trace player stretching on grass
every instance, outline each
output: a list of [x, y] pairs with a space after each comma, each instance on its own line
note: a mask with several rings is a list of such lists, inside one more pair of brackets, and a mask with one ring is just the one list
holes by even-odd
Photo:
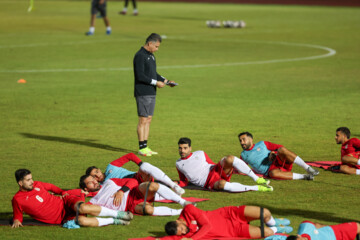
[[[115, 178], [106, 180], [101, 187], [97, 180], [89, 175], [85, 175], [80, 178], [79, 186], [82, 190], [93, 193], [97, 192], [90, 202], [92, 204], [103, 206], [111, 209], [131, 212], [143, 215], [155, 215], [159, 216], [178, 215], [180, 214], [181, 209], [173, 209], [166, 207], [153, 207], [150, 203], [154, 202], [154, 197], [156, 193], [165, 199], [167, 199], [178, 203], [183, 206], [192, 203], [183, 199], [164, 185], [153, 182], [144, 182], [139, 185], [137, 179], [127, 178], [121, 179]], [[148, 186], [148, 192], [146, 202], [145, 200], [146, 190]]]
[[[236, 206], [224, 207], [211, 211], [203, 211], [191, 205], [189, 205], [184, 208], [179, 217], [176, 221], [168, 222], [165, 226], [165, 231], [170, 236], [159, 238], [163, 240], [178, 239], [202, 239], [233, 238], [237, 237], [252, 238], [261, 238], [261, 228], [254, 226], [248, 224], [251, 221], [260, 219], [260, 207], [254, 206]], [[263, 228], [265, 237], [270, 236], [278, 232], [283, 232], [290, 233], [293, 229], [288, 226], [283, 226], [291, 224], [288, 219], [274, 219], [268, 209], [264, 209], [264, 221], [267, 226]]]
[[336, 130], [336, 135], [335, 139], [337, 144], [342, 144], [341, 151], [341, 160], [342, 164], [339, 166], [332, 167], [333, 170], [338, 170], [343, 173], [348, 174], [353, 174], [360, 175], [360, 139], [354, 138], [350, 138], [351, 134], [349, 129], [346, 127], [341, 127]]
[[[247, 163], [258, 173], [262, 174], [271, 178], [291, 180], [297, 180], [301, 179], [306, 180], [313, 180], [315, 175], [319, 175], [319, 172], [308, 165], [298, 156], [294, 153], [285, 148], [284, 146], [265, 141], [261, 141], [255, 144], [253, 142], [253, 137], [251, 133], [247, 132], [243, 132], [238, 135], [238, 137], [241, 145], [244, 151], [241, 152], [241, 158]], [[294, 163], [305, 169], [309, 174], [300, 174], [291, 172], [293, 164]]]
[[[42, 222], [52, 224], [61, 224], [73, 219], [76, 217], [76, 208], [82, 215], [78, 217], [78, 225], [95, 227], [113, 224], [118, 225], [120, 224], [125, 225], [129, 224], [129, 220], [133, 218], [132, 214], [124, 212], [112, 210], [107, 208], [93, 205], [82, 204], [85, 200], [84, 194], [78, 195], [72, 195], [52, 184], [38, 181], [33, 181], [31, 172], [26, 169], [18, 169], [15, 173], [16, 180], [19, 186], [19, 190], [14, 196], [12, 200], [13, 214], [13, 228], [22, 227], [23, 215], [23, 211], [35, 219]], [[88, 214], [100, 217], [92, 218], [88, 218], [83, 214]], [[51, 191], [52, 193], [61, 195], [63, 196], [55, 196], [47, 191]], [[107, 216], [111, 218], [98, 218]]]
[[[187, 186], [188, 182], [204, 188], [216, 190], [224, 190], [230, 192], [262, 191], [264, 192], [273, 191], [272, 187], [267, 185], [271, 182], [259, 177], [254, 174], [254, 173], [243, 161], [236, 157], [232, 156], [228, 156], [221, 159], [219, 163], [215, 164], [208, 156], [205, 152], [201, 151], [191, 152], [191, 140], [188, 138], [182, 138], [178, 141], [179, 153], [181, 158], [176, 161], [176, 167], [178, 171], [180, 180], [179, 186]], [[259, 185], [249, 186], [234, 182], [229, 182], [234, 170], [234, 169], [249, 176], [258, 184], [262, 184], [266, 186]]]
[[[147, 162], [144, 162], [133, 153], [129, 153], [111, 162], [107, 167], [104, 174], [99, 168], [94, 166], [90, 167], [86, 170], [86, 174], [93, 176], [100, 184], [107, 180], [111, 178], [135, 178], [139, 184], [146, 181], [153, 181], [152, 177], [153, 178], [161, 182], [170, 187], [179, 195], [185, 194], [185, 190], [180, 187], [169, 178], [163, 171]], [[140, 167], [137, 173], [130, 171], [121, 167], [130, 160], [135, 163]]]

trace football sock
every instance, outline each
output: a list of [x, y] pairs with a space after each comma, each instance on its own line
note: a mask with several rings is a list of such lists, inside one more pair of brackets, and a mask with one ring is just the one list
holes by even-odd
[[183, 199], [178, 195], [172, 191], [172, 190], [165, 186], [161, 184], [159, 184], [159, 187], [157, 193], [166, 199], [169, 200], [176, 202], [182, 205], [184, 204], [185, 200]]
[[117, 216], [117, 211], [115, 210], [110, 209], [105, 207], [101, 207], [101, 210], [98, 216], [105, 216], [112, 217], [116, 218]]
[[144, 141], [139, 141], [139, 149], [142, 149], [146, 147], [144, 146], [144, 144], [145, 146]]
[[269, 227], [275, 234], [277, 231], [277, 227], [273, 227], [275, 226], [271, 227]]
[[304, 174], [293, 173], [293, 178], [291, 179], [296, 180], [300, 180], [304, 179]]
[[224, 190], [226, 191], [233, 192], [241, 192], [252, 191], [256, 191], [258, 190], [258, 186], [251, 186], [243, 185], [239, 183], [233, 182], [226, 182], [224, 186]]
[[180, 214], [182, 210], [183, 209], [172, 209], [167, 207], [161, 206], [157, 207], [154, 207], [153, 215], [156, 216], [167, 216], [180, 215]]
[[356, 175], [360, 175], [360, 169], [356, 169]]
[[95, 31], [95, 27], [90, 27], [89, 30], [90, 33], [94, 33]]
[[234, 157], [233, 166], [236, 170], [247, 175], [253, 179], [256, 182], [257, 179], [259, 178], [250, 168], [244, 161], [236, 157]]
[[109, 27], [106, 27], [106, 30], [111, 31], [111, 26], [107, 26]]
[[127, 7], [124, 7], [122, 11], [126, 12], [127, 11]]
[[143, 162], [140, 167], [140, 170], [148, 174], [149, 174], [157, 180], [172, 188], [176, 185], [175, 184], [163, 171], [156, 167], [146, 162]]
[[143, 142], [145, 149], [147, 146], [147, 144], [148, 140], [144, 140]]
[[307, 168], [310, 166], [308, 165], [298, 156], [297, 156], [294, 161], [294, 163], [298, 165], [304, 169], [307, 170]]
[[109, 225], [114, 223], [114, 219], [112, 218], [96, 218], [98, 221], [98, 226], [101, 227], [99, 226], [104, 226]]
[[360, 165], [360, 159], [358, 159], [357, 164], [358, 165]]
[[269, 221], [266, 222], [266, 225], [269, 226], [275, 226], [276, 222], [274, 218], [273, 217], [272, 215], [269, 220]]

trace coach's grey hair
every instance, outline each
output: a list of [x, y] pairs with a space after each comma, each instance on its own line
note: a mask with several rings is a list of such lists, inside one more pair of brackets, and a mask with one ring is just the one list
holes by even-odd
[[156, 33], [151, 33], [153, 34], [150, 34], [147, 38], [145, 43], [151, 42], [155, 42], [159, 41], [161, 44], [162, 39], [160, 35]]

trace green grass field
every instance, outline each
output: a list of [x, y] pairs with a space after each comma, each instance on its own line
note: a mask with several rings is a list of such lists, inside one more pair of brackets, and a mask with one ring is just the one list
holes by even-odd
[[[193, 150], [204, 150], [216, 162], [224, 155], [240, 155], [241, 149], [236, 136], [239, 132], [248, 130], [254, 134], [255, 141], [266, 140], [285, 145], [307, 161], [340, 160], [340, 147], [334, 141], [335, 131], [338, 126], [349, 126], [353, 137], [360, 137], [360, 113], [358, 106], [360, 99], [360, 8], [302, 6], [162, 3], [139, 2], [139, 17], [117, 15], [124, 2], [108, 2], [108, 14], [113, 30], [112, 35], [107, 36], [101, 19], [97, 19], [95, 35], [90, 37], [83, 35], [88, 30], [90, 1], [35, 1], [35, 9], [27, 14], [28, 1], [3, 0], [1, 5], [0, 40], [0, 147], [1, 177], [0, 213], [2, 217], [12, 214], [11, 199], [18, 189], [14, 176], [15, 169], [29, 167], [35, 180], [50, 182], [62, 188], [76, 188], [80, 177], [88, 166], [96, 165], [104, 169], [109, 162], [129, 152], [136, 152], [138, 146], [136, 133], [137, 117], [133, 89], [132, 58], [151, 31], [167, 36], [156, 55], [159, 73], [179, 83], [179, 87], [159, 89], [154, 119], [151, 126], [149, 145], [160, 155], [144, 159], [162, 169], [173, 179], [178, 178], [174, 163], [177, 158], [177, 140], [185, 135], [193, 140]], [[360, 177], [335, 174], [321, 170], [315, 181], [271, 181], [275, 191], [271, 193], [252, 192], [237, 194], [188, 190], [185, 196], [204, 197], [212, 200], [198, 204], [201, 209], [209, 210], [228, 205], [259, 205], [269, 208], [275, 216], [289, 217], [296, 232], [299, 223], [306, 219], [328, 224], [334, 224], [349, 221], [359, 221]], [[114, 226], [68, 230], [58, 227], [25, 227], [16, 230], [6, 226], [0, 227], [0, 239], [123, 239], [163, 234], [163, 225], [176, 217], [162, 217], [136, 216], [130, 227]], [[206, 27], [205, 20], [244, 20], [248, 26], [243, 29], [211, 29]], [[237, 175], [231, 180], [253, 185], [250, 178]], [[294, 165], [294, 171], [303, 173], [302, 169]], [[16, 83], [21, 78], [27, 80], [26, 84]], [[135, 166], [128, 164], [128, 169], [135, 170]]]

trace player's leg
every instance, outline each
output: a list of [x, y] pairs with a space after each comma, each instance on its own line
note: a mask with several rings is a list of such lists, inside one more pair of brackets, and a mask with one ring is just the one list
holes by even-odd
[[269, 185], [270, 183], [270, 181], [262, 178], [259, 178], [250, 168], [244, 161], [234, 156], [228, 155], [230, 156], [224, 157], [221, 161], [221, 165], [223, 166], [223, 170], [226, 174], [230, 174], [234, 168], [239, 172], [245, 174], [250, 177], [258, 184], [264, 184]]
[[282, 148], [279, 148], [277, 154], [279, 158], [287, 163], [294, 163], [306, 170], [309, 174], [316, 175], [320, 174], [318, 173], [320, 172], [314, 169], [303, 161], [300, 157], [291, 151], [284, 147], [280, 147]]
[[[251, 238], [253, 239], [257, 239], [262, 237], [261, 235], [261, 231], [260, 227], [256, 227], [256, 226], [249, 225], [249, 233]], [[276, 233], [272, 228], [268, 227], [264, 227], [264, 237], [268, 237], [274, 235]]]
[[148, 124], [149, 120], [151, 122], [152, 117], [150, 116], [147, 117], [139, 116], [139, 122], [138, 120], [137, 130], [139, 145], [139, 154], [143, 156], [151, 156], [151, 153], [147, 152], [146, 150], [147, 146], [147, 140], [149, 133], [149, 128], [150, 124]]
[[228, 182], [222, 179], [215, 182], [214, 185], [213, 189], [218, 190], [222, 190], [230, 192], [237, 192], [256, 191], [273, 191], [273, 189], [272, 187], [268, 187], [257, 185], [250, 186], [241, 184], [236, 182]]
[[131, 221], [127, 221], [114, 218], [103, 218], [91, 217], [79, 216], [78, 219], [78, 223], [80, 226], [91, 227], [98, 227], [110, 225], [129, 225]]
[[133, 15], [137, 16], [138, 14], [137, 5], [136, 7], [137, 3], [136, 5], [136, 0], [132, 0], [133, 10]]
[[149, 163], [145, 162], [143, 162], [140, 166], [139, 171], [141, 175], [143, 172], [150, 175], [155, 179], [163, 183], [173, 189], [179, 195], [181, 195], [185, 193], [185, 190], [184, 190], [175, 183], [160, 169], [154, 166]]
[[358, 154], [350, 154], [343, 156], [341, 160], [343, 164], [358, 165], [360, 165], [360, 160], [358, 156], [356, 155]]
[[105, 217], [120, 218], [124, 220], [130, 220], [133, 218], [133, 214], [131, 212], [127, 212], [119, 211], [111, 209], [101, 206], [90, 204], [86, 204], [82, 202], [77, 202], [74, 206], [74, 212], [75, 210], [76, 212], [78, 207], [79, 214], [88, 214], [94, 216]]
[[360, 175], [360, 169], [357, 169], [353, 167], [351, 167], [347, 165], [341, 165], [340, 168], [340, 170], [339, 170], [341, 173], [353, 175]]
[[295, 173], [288, 171], [283, 171], [277, 168], [272, 170], [268, 172], [269, 177], [277, 179], [292, 180], [312, 180], [314, 179], [313, 175], [309, 174], [301, 174]]

